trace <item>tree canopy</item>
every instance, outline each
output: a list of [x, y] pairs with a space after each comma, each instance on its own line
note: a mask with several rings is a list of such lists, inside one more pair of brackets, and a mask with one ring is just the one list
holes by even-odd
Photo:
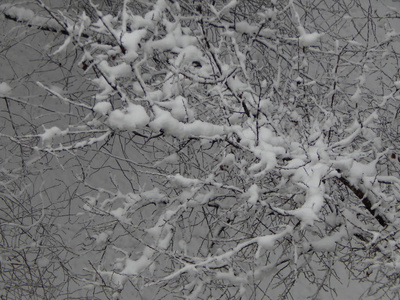
[[399, 287], [399, 216], [400, 178], [399, 115], [400, 87], [398, 34], [394, 27], [400, 16], [396, 10], [377, 0], [318, 1], [314, 0], [218, 0], [196, 1], [181, 0], [59, 1], [31, 0], [23, 3], [11, 2], [0, 6], [3, 27], [0, 59], [3, 72], [0, 85], [1, 154], [0, 165], [0, 296], [6, 299], [338, 299], [344, 282], [359, 282], [364, 290], [359, 296], [365, 299], [397, 299]]

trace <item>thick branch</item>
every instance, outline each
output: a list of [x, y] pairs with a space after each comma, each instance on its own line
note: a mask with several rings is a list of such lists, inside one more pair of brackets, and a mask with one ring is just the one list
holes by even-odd
[[377, 211], [377, 210], [372, 208], [373, 204], [373, 203], [366, 195], [362, 190], [356, 187], [350, 183], [347, 179], [343, 177], [339, 177], [338, 179], [347, 187], [360, 199], [364, 206], [379, 223], [381, 226], [386, 227], [389, 223], [386, 217], [378, 212]]

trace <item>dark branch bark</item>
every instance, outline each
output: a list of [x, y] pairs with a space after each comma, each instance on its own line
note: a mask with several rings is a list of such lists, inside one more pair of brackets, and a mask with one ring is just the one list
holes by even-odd
[[388, 226], [389, 221], [387, 219], [384, 215], [380, 214], [377, 210], [372, 208], [373, 204], [373, 202], [367, 197], [365, 192], [351, 184], [347, 179], [343, 177], [340, 177], [337, 179], [347, 187], [360, 199], [364, 206], [379, 223], [380, 225], [384, 227]]
[[[37, 28], [41, 30], [56, 33], [61, 33], [65, 35], [69, 35], [69, 33], [67, 30], [63, 29], [59, 28], [61, 29], [54, 28], [46, 25], [39, 25], [31, 24], [27, 21], [18, 19], [17, 17], [7, 13], [8, 12], [4, 11], [2, 12], [5, 18], [12, 21], [26, 25], [26, 26], [31, 28], [32, 27]], [[82, 36], [88, 38], [89, 36], [82, 34]]]

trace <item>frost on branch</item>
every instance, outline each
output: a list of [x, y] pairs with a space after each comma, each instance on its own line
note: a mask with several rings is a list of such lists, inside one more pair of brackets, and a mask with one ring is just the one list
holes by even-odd
[[[398, 128], [398, 69], [395, 50], [391, 47], [390, 18], [372, 29], [369, 3], [360, 1], [315, 2], [311, 8], [303, 1], [270, 0], [258, 3], [249, 1], [174, 1], [160, 0], [147, 3], [133, 0], [105, 9], [88, 1], [85, 13], [79, 15], [53, 10], [42, 3], [40, 14], [18, 6], [3, 6], [3, 13], [7, 18], [29, 26], [52, 29], [65, 37], [49, 53], [53, 59], [75, 52], [72, 67], [74, 76], [81, 76], [72, 90], [59, 90], [51, 83], [36, 83], [46, 103], [34, 106], [43, 122], [33, 134], [9, 134], [17, 129], [11, 127], [2, 137], [33, 150], [36, 165], [52, 163], [71, 173], [64, 183], [78, 213], [76, 217], [84, 232], [76, 233], [80, 248], [74, 259], [85, 265], [74, 278], [92, 294], [106, 293], [108, 297], [147, 297], [153, 299], [167, 297], [244, 299], [268, 297], [285, 299], [296, 298], [296, 289], [307, 286], [305, 298], [336, 297], [345, 299], [337, 272], [350, 268], [354, 280], [376, 280], [370, 285], [381, 288], [376, 297], [390, 293], [388, 286], [398, 285], [398, 199], [400, 195]], [[13, 91], [4, 82], [0, 87], [0, 96], [18, 105], [28, 105], [24, 99], [10, 97]], [[356, 9], [349, 9], [343, 2], [351, 2]]]

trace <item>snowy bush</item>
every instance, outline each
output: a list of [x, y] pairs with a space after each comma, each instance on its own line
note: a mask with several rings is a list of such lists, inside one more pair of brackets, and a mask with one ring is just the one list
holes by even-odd
[[[5, 4], [0, 7], [6, 26], [4, 53], [15, 51], [32, 55], [25, 64], [11, 55], [3, 54], [2, 61], [18, 67], [18, 71], [8, 68], [0, 85], [2, 132], [0, 231], [1, 295], [6, 298], [177, 299], [337, 299], [345, 297], [342, 284], [357, 285], [357, 297], [394, 299], [398, 298], [400, 257], [397, 241], [399, 224], [398, 201], [400, 194], [399, 161], [399, 111], [398, 35], [390, 22], [399, 17], [396, 10], [377, 1], [350, 0], [330, 1], [273, 0], [263, 1], [171, 1], [167, 0], [149, 1], [130, 0], [109, 2], [72, 1], [68, 7], [40, 0], [25, 4]], [[33, 74], [20, 75], [27, 70]]]

